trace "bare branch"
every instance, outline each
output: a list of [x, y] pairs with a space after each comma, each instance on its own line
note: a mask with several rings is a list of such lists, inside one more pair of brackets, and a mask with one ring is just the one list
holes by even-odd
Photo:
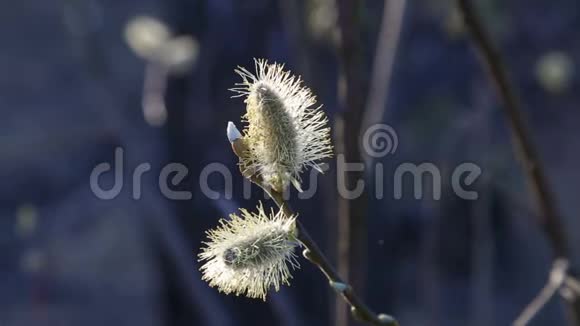
[[[527, 174], [528, 181], [538, 202], [542, 228], [551, 246], [557, 262], [563, 259], [567, 261], [569, 254], [568, 241], [562, 220], [557, 211], [555, 202], [549, 188], [546, 176], [543, 170], [523, 119], [521, 105], [510, 83], [502, 60], [490, 37], [477, 16], [470, 0], [458, 0], [459, 8], [466, 26], [471, 34], [473, 42], [477, 49], [483, 65], [487, 68], [490, 80], [497, 89], [503, 103], [503, 108], [509, 120], [512, 132], [514, 145], [520, 157], [522, 167]], [[542, 300], [548, 300], [553, 294], [555, 290], [553, 285], [548, 284], [539, 297], [534, 300], [526, 310], [521, 320], [525, 321], [526, 317], [535, 315], [534, 307], [543, 307]], [[567, 299], [572, 325], [580, 325], [580, 301], [578, 297], [574, 296]]]
[[559, 290], [567, 278], [566, 274], [569, 265], [568, 261], [561, 259], [555, 261], [551, 270], [549, 278], [546, 284], [534, 300], [529, 304], [515, 321], [514, 320], [513, 326], [524, 326], [529, 323]]
[[[345, 301], [350, 307], [351, 312], [354, 318], [370, 325], [399, 326], [398, 322], [391, 316], [384, 314], [377, 314], [370, 309], [354, 291], [347, 281], [343, 280], [330, 263], [315, 241], [310, 236], [307, 230], [298, 218], [296, 221], [298, 230], [298, 239], [304, 248], [303, 256], [320, 269], [327, 279], [330, 285]], [[255, 176], [247, 176], [250, 181], [262, 188], [283, 211], [286, 216], [294, 216], [295, 214], [290, 207], [288, 202], [284, 199], [283, 194], [275, 191], [263, 184], [259, 177]]]
[[523, 119], [521, 105], [509, 81], [506, 70], [498, 52], [475, 12], [470, 0], [458, 0], [460, 12], [462, 13], [464, 21], [471, 34], [473, 42], [477, 49], [483, 65], [487, 68], [490, 80], [497, 89], [501, 98], [504, 110], [509, 120], [513, 135], [513, 141], [520, 156], [522, 167], [527, 174], [528, 180], [538, 200], [543, 229], [551, 244], [556, 258], [568, 258], [568, 246], [566, 237], [560, 217], [557, 212], [552, 194], [549, 189], [545, 174], [541, 166], [536, 152]]
[[382, 121], [388, 98], [390, 82], [395, 58], [402, 28], [403, 19], [406, 6], [406, 0], [387, 0], [384, 4], [382, 20], [377, 42], [371, 75], [367, 105], [364, 114], [362, 125], [362, 129], [364, 130], [374, 124]]

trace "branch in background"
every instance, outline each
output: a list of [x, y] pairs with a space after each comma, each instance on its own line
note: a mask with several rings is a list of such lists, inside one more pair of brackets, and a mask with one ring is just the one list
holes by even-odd
[[165, 105], [165, 95], [167, 87], [168, 73], [167, 68], [153, 62], [147, 62], [146, 64], [144, 80], [143, 84], [142, 103], [143, 116], [147, 123], [153, 126], [161, 126], [166, 122], [167, 116], [167, 109]]
[[[541, 225], [549, 241], [556, 259], [568, 260], [569, 256], [568, 242], [561, 218], [557, 212], [555, 203], [548, 186], [547, 180], [524, 122], [521, 111], [521, 106], [508, 79], [505, 67], [497, 50], [475, 12], [470, 0], [458, 0], [459, 8], [467, 28], [470, 32], [474, 43], [479, 53], [482, 63], [486, 66], [490, 78], [500, 95], [506, 115], [508, 116], [513, 136], [513, 141], [520, 155], [521, 163], [527, 175], [528, 181], [538, 201], [541, 219]], [[568, 300], [573, 324], [580, 325], [580, 305], [576, 296], [572, 300]]]
[[[382, 20], [377, 42], [371, 75], [371, 82], [369, 86], [368, 100], [362, 123], [362, 129], [365, 130], [374, 124], [382, 122], [387, 103], [393, 66], [396, 55], [399, 42], [406, 5], [406, 0], [386, 0], [384, 6]], [[367, 156], [367, 167], [369, 158]]]
[[566, 279], [566, 275], [569, 264], [567, 260], [557, 259], [554, 263], [550, 273], [549, 279], [544, 287], [533, 301], [529, 304], [515, 321], [514, 320], [513, 326], [526, 326], [531, 320], [549, 301], [560, 288]]
[[533, 189], [538, 201], [543, 228], [552, 245], [555, 257], [567, 258], [568, 250], [566, 238], [562, 225], [560, 217], [557, 213], [552, 195], [549, 190], [545, 175], [538, 159], [537, 154], [525, 125], [521, 111], [521, 106], [510, 84], [502, 61], [489, 36], [480, 22], [469, 0], [459, 0], [459, 6], [466, 25], [470, 32], [483, 64], [488, 70], [492, 82], [497, 89], [503, 103], [503, 107], [508, 117], [513, 134], [513, 140], [520, 156], [522, 166], [527, 174], [528, 180]]
[[[350, 163], [363, 162], [358, 144], [361, 133], [361, 126], [365, 103], [365, 69], [362, 56], [360, 13], [362, 9], [362, 3], [358, 0], [337, 0], [338, 22], [341, 38], [338, 51], [341, 64], [338, 89], [339, 102], [342, 112], [335, 125], [335, 142], [337, 155], [343, 155], [344, 161]], [[354, 286], [364, 293], [367, 268], [367, 216], [368, 194], [364, 190], [360, 196], [350, 200], [340, 196], [338, 200], [338, 217], [337, 256], [339, 272], [351, 281]], [[334, 324], [338, 326], [346, 326], [350, 324], [346, 308], [341, 300], [337, 299]], [[355, 189], [358, 181], [364, 179], [364, 171], [348, 171], [344, 176], [347, 189]]]
[[296, 59], [304, 80], [311, 80], [311, 70], [310, 57], [308, 53], [309, 41], [306, 31], [306, 19], [304, 14], [304, 2], [300, 1], [295, 1], [279, 0], [280, 14], [282, 17], [284, 27], [289, 38], [289, 42], [292, 48], [292, 52], [296, 55]]

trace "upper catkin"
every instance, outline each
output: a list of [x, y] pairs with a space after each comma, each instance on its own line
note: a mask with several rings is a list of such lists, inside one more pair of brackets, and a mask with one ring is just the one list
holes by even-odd
[[312, 107], [316, 102], [315, 97], [307, 87], [303, 86], [301, 79], [284, 70], [282, 64], [268, 64], [266, 60], [255, 60], [255, 74], [240, 66], [236, 71], [242, 78], [242, 82], [231, 90], [245, 97], [246, 112], [242, 119], [246, 122], [244, 130], [244, 142], [247, 147], [247, 154], [240, 156], [242, 168], [261, 177], [264, 184], [279, 192], [283, 191], [292, 182], [300, 191], [300, 174], [306, 166], [310, 166], [320, 171], [319, 160], [332, 156], [332, 147], [330, 141], [330, 130], [326, 116], [320, 107]]

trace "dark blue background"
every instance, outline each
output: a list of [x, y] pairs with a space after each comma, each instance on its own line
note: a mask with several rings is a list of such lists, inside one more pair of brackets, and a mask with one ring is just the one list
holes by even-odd
[[[242, 199], [241, 182], [224, 130], [228, 120], [238, 121], [245, 108], [227, 89], [240, 79], [232, 72], [237, 65], [251, 67], [254, 56], [282, 62], [311, 86], [331, 118], [337, 114], [338, 57], [328, 35], [306, 41], [291, 37], [289, 25], [306, 26], [306, 15], [296, 18], [280, 8], [281, 1], [189, 0], [76, 0], [44, 1], [22, 0], [1, 3], [0, 15], [0, 325], [331, 325], [334, 297], [320, 273], [304, 261], [291, 284], [264, 302], [222, 295], [199, 279], [197, 256], [204, 231], [239, 207], [252, 208], [262, 196], [258, 193], [250, 200]], [[402, 200], [393, 200], [389, 179], [385, 184], [385, 199], [370, 201], [368, 242], [369, 258], [366, 298], [371, 307], [397, 316], [402, 325], [507, 325], [543, 286], [551, 263], [549, 247], [535, 220], [535, 206], [511, 147], [510, 134], [493, 88], [489, 86], [464, 32], [453, 32], [453, 11], [446, 1], [408, 1], [384, 122], [396, 129], [400, 143], [396, 153], [381, 160], [389, 172], [400, 162], [432, 162], [448, 174], [458, 164], [469, 160], [482, 166], [483, 174], [477, 185], [481, 198], [475, 202], [458, 199], [445, 181], [442, 200], [415, 200], [409, 191]], [[526, 118], [544, 164], [578, 262], [580, 234], [578, 190], [580, 186], [579, 83], [574, 71], [566, 91], [554, 95], [540, 85], [534, 71], [539, 60], [551, 51], [562, 51], [577, 65], [580, 59], [580, 9], [577, 0], [521, 0], [513, 1], [478, 1], [481, 13], [499, 45], [524, 106]], [[194, 36], [201, 44], [198, 61], [185, 76], [170, 78], [166, 98], [170, 118], [163, 127], [150, 127], [142, 117], [141, 95], [145, 63], [134, 55], [123, 40], [123, 29], [128, 20], [143, 13], [161, 18], [177, 32]], [[331, 173], [313, 200], [293, 201], [303, 220], [333, 260], [335, 255], [336, 186]], [[115, 147], [125, 148], [125, 172], [123, 192], [110, 202], [98, 199], [89, 188], [89, 174], [99, 162], [112, 162]], [[212, 162], [224, 163], [234, 172], [234, 199], [209, 200], [201, 191], [198, 178], [203, 167]], [[168, 201], [159, 192], [157, 176], [163, 164], [177, 161], [189, 167], [189, 177], [177, 187], [194, 193], [190, 201]], [[369, 75], [382, 11], [382, 1], [367, 1], [363, 14], [363, 73]], [[533, 325], [564, 324], [564, 308], [557, 298], [533, 321]], [[138, 164], [149, 161], [153, 171], [144, 175], [142, 199], [132, 200], [131, 173]], [[223, 189], [223, 182], [217, 177], [209, 179], [213, 189]], [[297, 2], [308, 13], [315, 0]]]

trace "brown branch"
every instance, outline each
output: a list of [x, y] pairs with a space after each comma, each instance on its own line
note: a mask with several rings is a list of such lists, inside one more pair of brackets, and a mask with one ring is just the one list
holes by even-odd
[[[398, 326], [398, 322], [391, 316], [384, 314], [377, 314], [370, 309], [354, 291], [351, 285], [341, 278], [317, 244], [311, 237], [302, 223], [297, 218], [296, 223], [298, 231], [298, 239], [304, 247], [303, 256], [319, 268], [328, 280], [330, 285], [344, 300], [350, 307], [351, 312], [354, 318], [360, 321], [371, 325]], [[246, 176], [251, 181], [264, 190], [284, 213], [287, 217], [296, 215], [290, 207], [288, 203], [284, 198], [283, 194], [275, 191], [264, 185], [258, 177], [254, 176]]]
[[548, 280], [536, 298], [533, 299], [513, 323], [513, 326], [526, 326], [550, 300], [563, 285], [566, 279], [566, 275], [569, 263], [566, 260], [558, 259], [554, 263]]
[[380, 27], [371, 74], [368, 97], [362, 123], [362, 129], [364, 130], [374, 124], [382, 122], [384, 115], [389, 93], [390, 82], [402, 28], [403, 21], [406, 5], [406, 0], [388, 0], [384, 2], [383, 14]]
[[[302, 223], [297, 218], [296, 225], [298, 229], [298, 239], [305, 248], [303, 254], [305, 258], [318, 267], [327, 279], [333, 289], [338, 292], [350, 307], [351, 312], [354, 318], [360, 321], [373, 325], [378, 325], [399, 326], [398, 322], [391, 316], [384, 314], [377, 314], [370, 309], [354, 291], [353, 287], [342, 279], [312, 238]], [[282, 210], [286, 216], [292, 216], [296, 215], [292, 210], [282, 194], [273, 190], [268, 191], [266, 187], [253, 177], [252, 181], [263, 189]]]
[[[362, 54], [361, 12], [363, 3], [359, 0], [337, 0], [338, 16], [338, 26], [341, 36], [338, 51], [340, 62], [340, 70], [338, 90], [338, 101], [342, 111], [335, 123], [335, 138], [336, 152], [344, 157], [345, 162], [354, 163], [363, 162], [359, 147], [359, 138], [361, 134], [362, 120], [365, 108], [366, 84], [365, 67]], [[347, 199], [342, 196], [338, 196], [337, 231], [337, 265], [339, 272], [351, 281], [354, 286], [364, 293], [367, 270], [367, 239], [368, 235], [367, 218], [368, 193], [364, 190], [354, 199]], [[338, 326], [346, 326], [351, 324], [346, 308], [341, 300], [337, 300], [335, 307], [335, 319], [334, 324]], [[356, 189], [358, 181], [364, 178], [364, 172], [360, 170], [344, 171], [344, 179], [347, 189]]]
[[[555, 202], [549, 188], [546, 176], [542, 168], [523, 119], [521, 105], [511, 85], [505, 68], [499, 53], [477, 15], [470, 0], [458, 0], [459, 9], [463, 17], [464, 22], [472, 37], [472, 41], [477, 49], [483, 65], [487, 68], [491, 82], [496, 88], [503, 103], [504, 110], [509, 120], [512, 132], [512, 139], [520, 157], [522, 166], [527, 175], [527, 179], [538, 202], [542, 228], [552, 248], [556, 261], [562, 259], [567, 261], [569, 257], [569, 251], [568, 242], [562, 220], [557, 211]], [[580, 300], [575, 297], [568, 301], [572, 325], [580, 325]]]
[[520, 155], [521, 162], [538, 201], [543, 228], [550, 241], [556, 257], [568, 258], [568, 247], [564, 230], [551, 193], [548, 186], [544, 172], [541, 166], [525, 125], [521, 110], [521, 106], [509, 81], [501, 57], [477, 16], [469, 0], [459, 0], [459, 7], [464, 19], [465, 25], [469, 30], [483, 65], [487, 68], [491, 81], [496, 88], [503, 102], [503, 107], [509, 119], [513, 135], [513, 141]]

